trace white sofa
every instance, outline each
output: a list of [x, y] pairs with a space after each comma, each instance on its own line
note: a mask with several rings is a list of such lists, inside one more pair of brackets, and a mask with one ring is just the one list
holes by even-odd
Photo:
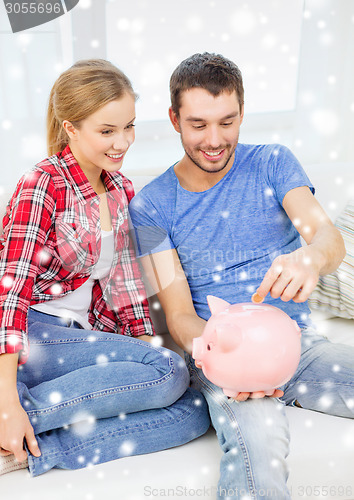
[[[27, 471], [23, 470], [0, 477], [0, 500], [126, 500], [195, 498], [214, 499], [219, 472], [220, 451], [214, 431], [210, 429], [206, 435], [180, 447], [147, 455], [126, 458], [89, 468], [76, 471], [53, 470], [42, 476], [31, 479]], [[335, 417], [292, 407], [286, 409], [291, 431], [291, 449], [288, 461], [290, 470], [289, 485], [294, 499], [354, 500], [354, 420]], [[306, 169], [317, 190], [318, 199], [333, 219], [344, 206], [347, 199], [354, 196], [354, 164], [349, 164], [310, 165]], [[334, 342], [340, 342], [354, 346], [354, 320], [327, 317], [323, 314], [314, 313], [313, 318], [316, 322], [319, 330]], [[158, 331], [165, 346], [179, 350], [168, 334], [162, 311], [152, 307], [151, 311]], [[144, 176], [132, 178], [137, 191], [152, 178]], [[2, 206], [7, 197], [3, 192], [0, 202]]]

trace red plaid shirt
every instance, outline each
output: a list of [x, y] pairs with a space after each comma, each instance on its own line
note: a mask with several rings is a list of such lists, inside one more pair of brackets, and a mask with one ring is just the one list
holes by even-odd
[[[0, 242], [0, 354], [20, 352], [20, 363], [25, 362], [28, 356], [27, 315], [29, 306], [63, 296], [75, 290], [87, 280], [100, 255], [101, 241], [99, 199], [67, 146], [62, 152], [43, 161], [22, 177], [8, 205], [3, 221], [4, 233]], [[107, 201], [110, 209], [114, 234], [115, 250], [110, 273], [102, 280], [95, 282], [89, 314], [89, 321], [94, 330], [118, 333], [130, 336], [154, 335], [144, 288], [129, 235], [128, 204], [134, 194], [132, 183], [118, 172], [110, 173], [103, 171], [102, 175], [107, 191]]]

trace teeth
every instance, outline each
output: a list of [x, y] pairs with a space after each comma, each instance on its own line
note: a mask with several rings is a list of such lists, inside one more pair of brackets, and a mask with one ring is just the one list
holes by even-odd
[[105, 154], [109, 157], [114, 159], [118, 159], [122, 157], [125, 154], [123, 153], [119, 154]]
[[203, 151], [209, 156], [215, 156], [219, 155], [222, 151], [222, 150], [218, 151]]

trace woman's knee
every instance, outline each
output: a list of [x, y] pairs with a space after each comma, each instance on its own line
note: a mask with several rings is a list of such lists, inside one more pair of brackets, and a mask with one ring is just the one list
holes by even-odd
[[183, 406], [186, 416], [183, 422], [184, 428], [187, 424], [192, 439], [196, 438], [206, 433], [210, 426], [210, 419], [208, 405], [203, 395], [198, 391], [188, 387], [187, 389], [177, 403]]
[[162, 355], [168, 362], [169, 372], [166, 378], [166, 384], [164, 388], [165, 397], [165, 401], [171, 404], [181, 397], [186, 391], [189, 386], [190, 382], [190, 378], [189, 373], [184, 360], [178, 354], [173, 351], [166, 349], [162, 350]]

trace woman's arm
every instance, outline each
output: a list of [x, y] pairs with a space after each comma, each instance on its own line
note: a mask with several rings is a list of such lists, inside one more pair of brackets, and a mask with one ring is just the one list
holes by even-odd
[[4, 237], [1, 245], [0, 274], [0, 448], [0, 455], [5, 456], [13, 453], [18, 461], [23, 461], [28, 457], [23, 445], [25, 440], [30, 453], [38, 457], [40, 453], [33, 429], [26, 412], [21, 405], [17, 389], [17, 368], [19, 361], [24, 363], [27, 353], [27, 343], [26, 318], [39, 263], [39, 254], [45, 242], [52, 223], [51, 219], [55, 205], [55, 187], [50, 175], [40, 171], [33, 171], [23, 177], [20, 181], [12, 198], [4, 220]]
[[20, 363], [25, 362], [27, 355], [27, 340], [26, 321], [28, 309], [32, 297], [33, 287], [38, 273], [41, 251], [47, 239], [52, 223], [52, 219], [55, 209], [56, 190], [51, 176], [47, 173], [36, 170], [24, 176], [19, 183], [9, 205], [4, 221], [4, 240], [1, 246], [0, 261], [0, 354], [20, 352], [19, 359]]

